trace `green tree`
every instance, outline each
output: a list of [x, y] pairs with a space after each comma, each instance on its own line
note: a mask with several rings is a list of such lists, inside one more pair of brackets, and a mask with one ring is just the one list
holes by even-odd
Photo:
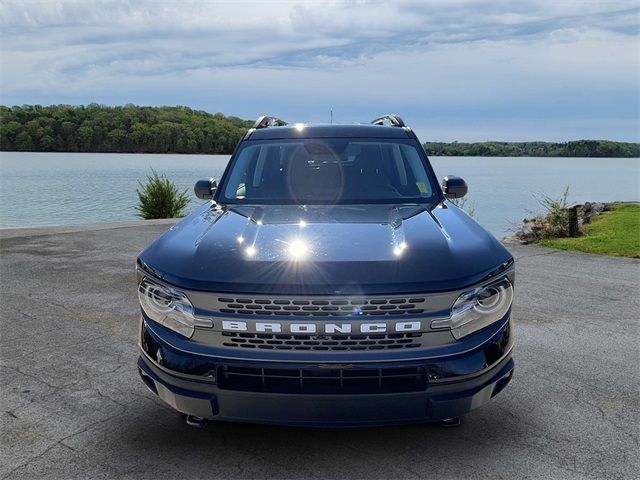
[[85, 122], [78, 129], [76, 133], [77, 139], [78, 150], [83, 152], [92, 151], [92, 142], [93, 132], [90, 126]]
[[513, 142], [451, 143], [433, 142], [425, 143], [423, 147], [428, 155], [441, 156], [528, 156], [537, 157], [541, 156], [548, 157], [640, 157], [640, 143], [615, 142], [602, 140], [579, 140], [563, 143], [541, 142]]
[[122, 152], [126, 151], [127, 133], [124, 129], [120, 128], [116, 128], [107, 133], [108, 145], [108, 150], [115, 152]]
[[26, 131], [22, 131], [17, 135], [15, 143], [16, 150], [21, 151], [34, 151], [34, 145], [33, 140], [30, 134]]
[[[84, 106], [56, 105], [47, 106], [27, 105], [8, 107], [0, 106], [0, 147], [4, 150], [18, 150], [26, 148], [50, 151], [144, 152], [173, 153], [231, 153], [237, 142], [251, 126], [251, 122], [234, 117], [226, 117], [220, 113], [214, 115], [182, 106], [172, 107], [147, 107], [128, 104], [123, 107], [111, 107], [95, 104]], [[31, 139], [24, 134], [17, 143], [17, 136], [24, 131]]]
[[0, 130], [0, 147], [4, 150], [9, 150], [13, 149], [14, 142], [17, 136], [21, 129], [20, 123], [14, 120], [13, 120], [1, 126], [3, 127]]

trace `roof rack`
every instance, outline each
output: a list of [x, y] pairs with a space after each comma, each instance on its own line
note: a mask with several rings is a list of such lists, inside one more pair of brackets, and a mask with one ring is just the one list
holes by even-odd
[[389, 121], [393, 127], [404, 127], [406, 126], [402, 118], [395, 114], [387, 114], [373, 120], [370, 124], [377, 125], [383, 125], [385, 120]]
[[258, 129], [276, 126], [284, 126], [288, 123], [276, 117], [266, 116], [262, 116], [257, 119], [252, 128], [254, 129]]

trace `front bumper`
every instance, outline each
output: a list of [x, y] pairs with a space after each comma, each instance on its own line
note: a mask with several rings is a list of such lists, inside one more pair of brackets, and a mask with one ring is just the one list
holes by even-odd
[[[488, 338], [484, 334], [482, 343], [461, 350], [461, 354], [445, 357], [387, 362], [383, 353], [375, 364], [330, 365], [306, 361], [298, 364], [208, 357], [177, 349], [163, 340], [162, 334], [165, 329], [154, 322], [143, 319], [141, 333], [141, 355], [138, 361], [138, 368], [143, 381], [150, 390], [175, 409], [183, 413], [213, 420], [276, 424], [335, 427], [431, 422], [463, 415], [481, 406], [503, 389], [512, 378], [514, 365], [511, 352], [513, 344], [511, 318], [506, 318]], [[247, 374], [241, 377], [250, 381], [245, 384], [222, 382], [228, 367]], [[401, 378], [402, 384], [391, 383], [403, 375], [390, 378], [385, 372], [411, 372], [411, 385], [405, 389], [406, 378]], [[359, 371], [379, 373], [380, 377], [348, 376]], [[292, 382], [291, 372], [300, 372], [300, 386]], [[328, 371], [341, 373], [327, 384]], [[286, 376], [274, 377], [272, 372], [288, 372]], [[472, 345], [475, 340], [473, 336], [463, 341]], [[344, 390], [333, 388], [339, 381]], [[158, 346], [162, 352], [158, 358]], [[259, 375], [246, 373], [263, 372]]]

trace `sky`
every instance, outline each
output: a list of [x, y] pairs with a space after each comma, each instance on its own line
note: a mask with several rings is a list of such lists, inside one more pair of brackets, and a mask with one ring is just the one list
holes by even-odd
[[0, 103], [6, 105], [37, 104], [102, 104], [179, 105], [251, 119], [267, 113], [292, 122], [329, 122], [331, 108], [336, 122], [366, 122], [384, 113], [397, 113], [426, 141], [504, 141], [602, 139], [640, 142], [640, 38], [640, 6], [636, 1], [548, 0], [336, 1], [61, 1], [1, 0], [0, 5]]

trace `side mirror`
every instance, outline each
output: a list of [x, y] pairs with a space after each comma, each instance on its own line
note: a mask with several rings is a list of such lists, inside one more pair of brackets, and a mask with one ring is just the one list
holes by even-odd
[[208, 200], [212, 200], [217, 187], [217, 183], [214, 178], [210, 178], [197, 181], [194, 188], [195, 196], [201, 199]]
[[442, 184], [444, 194], [446, 198], [451, 199], [462, 198], [467, 194], [468, 188], [466, 182], [462, 178], [452, 175], [448, 175], [444, 177]]

